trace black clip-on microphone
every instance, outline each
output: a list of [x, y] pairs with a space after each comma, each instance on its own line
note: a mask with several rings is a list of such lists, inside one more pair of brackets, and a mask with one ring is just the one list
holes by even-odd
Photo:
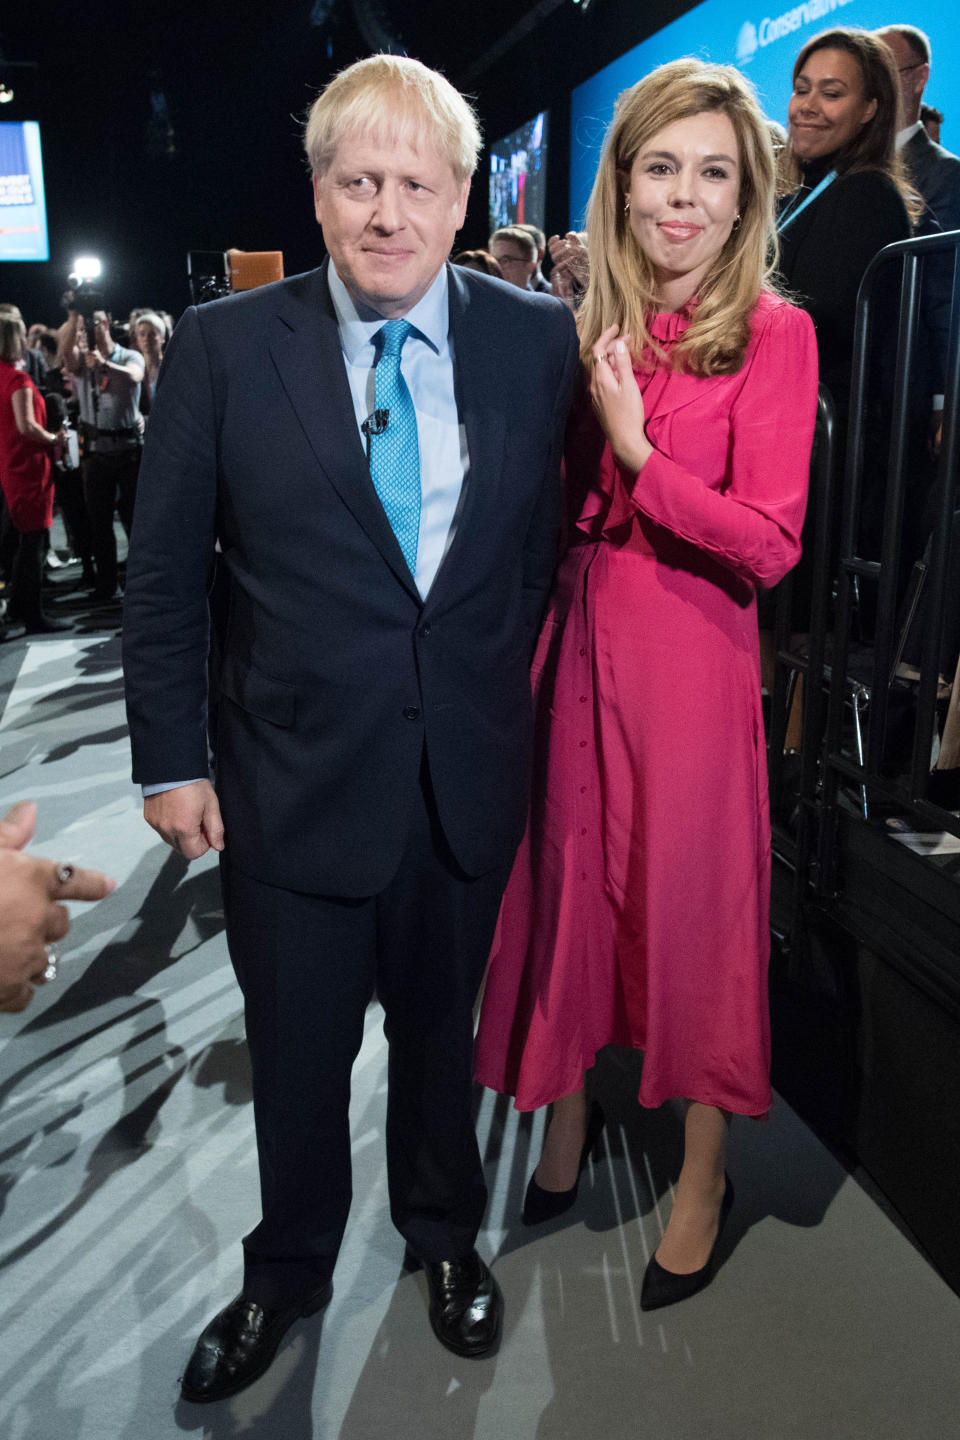
[[378, 436], [386, 432], [389, 422], [389, 408], [381, 408], [375, 410], [362, 422], [361, 427], [362, 432], [368, 439], [373, 436]]

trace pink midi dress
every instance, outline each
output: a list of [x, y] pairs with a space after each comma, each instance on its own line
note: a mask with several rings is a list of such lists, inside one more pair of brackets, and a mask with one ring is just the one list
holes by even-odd
[[[775, 583], [798, 561], [816, 404], [817, 358], [813, 327], [805, 313], [765, 291], [754, 310], [744, 364], [735, 375], [701, 378], [660, 367], [636, 370], [654, 453], [638, 477], [617, 465], [583, 389], [570, 422], [565, 459], [568, 535], [534, 664], [535, 740], [530, 820], [504, 899], [487, 977], [476, 1045], [476, 1076], [485, 1086], [514, 1095], [517, 1109], [531, 1110], [579, 1088], [599, 1049], [611, 1042], [644, 1050], [640, 1102], [652, 1108], [678, 1095], [754, 1117], [769, 1109], [768, 923], [770, 846], [755, 590]], [[652, 331], [667, 353], [690, 321], [685, 311], [656, 316]]]

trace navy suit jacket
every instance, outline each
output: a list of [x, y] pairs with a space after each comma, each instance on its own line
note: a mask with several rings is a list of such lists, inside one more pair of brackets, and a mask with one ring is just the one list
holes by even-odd
[[509, 863], [523, 830], [527, 804], [531, 714], [528, 666], [555, 560], [562, 438], [578, 360], [573, 318], [561, 303], [456, 267], [448, 268], [457, 403], [471, 459], [454, 537], [426, 600], [422, 602], [369, 477], [323, 265], [319, 270], [185, 312], [165, 356], [146, 437], [128, 569], [124, 624], [124, 659], [135, 781], [148, 784], [207, 774], [207, 578], [216, 539], [229, 572], [231, 593], [221, 677], [217, 746], [217, 784], [232, 864], [267, 883], [307, 892], [357, 897], [379, 892], [400, 864], [425, 746], [440, 821], [455, 859], [471, 875]]
[[910, 176], [942, 231], [960, 230], [960, 158], [930, 139], [922, 127], [907, 142], [902, 151]]

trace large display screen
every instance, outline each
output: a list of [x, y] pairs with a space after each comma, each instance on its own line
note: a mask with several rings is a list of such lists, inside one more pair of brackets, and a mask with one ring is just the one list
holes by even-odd
[[945, 113], [942, 142], [949, 149], [960, 152], [960, 33], [952, 0], [915, 0], [906, 15], [888, 0], [806, 0], [797, 6], [764, 10], [765, 0], [742, 0], [734, 7], [726, 0], [706, 1], [651, 36], [572, 92], [571, 120], [570, 226], [581, 229], [606, 129], [618, 95], [663, 62], [687, 55], [735, 65], [753, 81], [766, 114], [785, 125], [793, 62], [803, 45], [818, 32], [840, 25], [874, 29], [902, 20], [921, 27], [932, 40], [933, 63], [923, 99]]
[[36, 121], [21, 122], [0, 122], [0, 261], [44, 261], [49, 258], [48, 239], [39, 126]]
[[490, 146], [489, 221], [490, 231], [515, 223], [528, 223], [544, 230], [546, 209], [546, 177], [548, 130], [548, 112], [543, 112], [524, 125]]

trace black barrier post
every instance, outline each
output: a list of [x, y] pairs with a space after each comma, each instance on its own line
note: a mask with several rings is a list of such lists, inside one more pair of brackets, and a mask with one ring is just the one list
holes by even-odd
[[927, 623], [923, 632], [917, 714], [910, 777], [910, 801], [925, 798], [930, 767], [931, 742], [935, 721], [944, 603], [960, 604], [960, 596], [946, 597], [946, 588], [960, 458], [960, 301], [960, 250], [959, 243], [955, 248], [949, 350], [946, 365], [946, 377], [941, 443], [937, 474], [937, 522], [932, 541], [928, 587]]
[[[960, 442], [960, 231], [915, 238], [886, 247], [872, 261], [861, 281], [854, 338], [850, 423], [846, 457], [842, 533], [825, 744], [817, 872], [822, 894], [829, 895], [836, 885], [836, 838], [842, 780], [851, 781], [912, 814], [914, 822], [960, 835], [960, 819], [924, 799], [935, 722], [942, 618], [946, 592]], [[882, 765], [888, 692], [892, 679], [901, 525], [905, 488], [908, 385], [912, 377], [924, 261], [945, 253], [953, 256], [953, 293], [942, 440], [938, 472], [938, 515], [931, 543], [926, 618], [922, 634], [920, 677], [909, 786], [883, 778]], [[895, 389], [881, 563], [860, 557], [858, 543], [865, 444], [870, 345], [875, 323], [876, 295], [884, 270], [901, 260], [906, 264], [901, 285]], [[844, 707], [853, 687], [849, 661], [854, 582], [857, 578], [878, 582], [880, 590], [870, 684], [861, 686], [870, 704], [869, 743], [863, 764], [843, 751]]]
[[919, 319], [920, 259], [913, 253], [905, 256], [901, 282], [893, 413], [890, 438], [873, 659], [867, 752], [867, 769], [873, 773], [881, 772], [887, 727], [890, 672], [897, 618], [904, 497], [908, 454], [908, 403], [913, 372]]
[[822, 384], [819, 389], [811, 483], [815, 507], [810, 627], [806, 654], [778, 653], [778, 661], [804, 676], [803, 729], [791, 914], [783, 945], [787, 952], [790, 979], [799, 980], [802, 974], [802, 947], [799, 943], [804, 919], [804, 903], [810, 892], [818, 896], [820, 889], [819, 863], [813, 858], [818, 829], [818, 789], [820, 777], [826, 695], [824, 685], [826, 643], [832, 595], [831, 539], [836, 523], [835, 447], [836, 412], [829, 392]]

